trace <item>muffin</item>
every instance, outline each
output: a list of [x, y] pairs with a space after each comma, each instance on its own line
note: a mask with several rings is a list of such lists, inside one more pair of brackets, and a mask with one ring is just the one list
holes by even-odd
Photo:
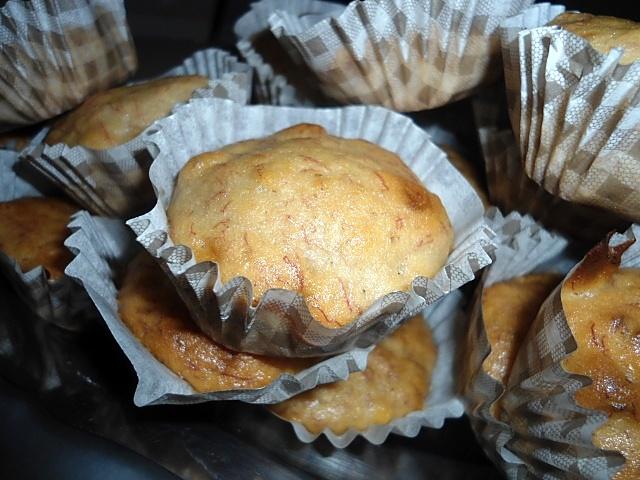
[[140, 341], [155, 357], [199, 392], [211, 392], [228, 390], [261, 388], [271, 383], [282, 374], [299, 372], [315, 363], [312, 359], [269, 358], [231, 351], [213, 342], [193, 324], [186, 308], [170, 283], [150, 256], [142, 252], [129, 265], [118, 296], [119, 312], [123, 321]]
[[565, 12], [553, 19], [549, 25], [556, 25], [585, 39], [600, 53], [607, 54], [612, 48], [623, 48], [624, 52], [620, 64], [628, 64], [632, 63], [640, 58], [640, 24], [629, 20], [606, 16], [597, 16], [587, 13]]
[[576, 393], [576, 402], [583, 407], [605, 412], [609, 417], [608, 421], [593, 433], [593, 442], [598, 448], [617, 451], [624, 455], [626, 462], [614, 478], [620, 480], [640, 477], [640, 412], [637, 408], [640, 402], [640, 268], [620, 268], [620, 257], [623, 250], [609, 249], [604, 242], [591, 251], [580, 265], [564, 282], [561, 293], [562, 304], [566, 319], [578, 347], [563, 363], [564, 370], [589, 377], [593, 382]]
[[63, 143], [69, 146], [78, 146], [99, 150], [107, 149], [124, 144], [133, 139], [156, 120], [167, 115], [176, 104], [188, 100], [196, 89], [207, 86], [208, 82], [206, 77], [195, 75], [163, 78], [135, 85], [120, 87], [96, 93], [83, 102], [80, 106], [64, 116], [55, 123], [45, 139], [45, 143], [52, 145]]
[[446, 153], [449, 160], [453, 165], [467, 180], [474, 189], [480, 198], [485, 208], [489, 207], [487, 191], [480, 173], [474, 164], [460, 154], [457, 150], [452, 147], [444, 145], [440, 145], [440, 148]]
[[503, 384], [507, 383], [514, 360], [521, 343], [535, 318], [541, 305], [561, 280], [561, 276], [550, 273], [531, 274], [496, 283], [484, 289], [482, 296], [482, 316], [487, 337], [491, 350], [483, 365], [485, 372], [494, 379]]
[[394, 154], [366, 141], [333, 137], [318, 125], [300, 124], [265, 138], [241, 142], [192, 158], [180, 171], [167, 212], [170, 234], [175, 243], [190, 247], [197, 262], [217, 261], [223, 283], [239, 275], [252, 281], [254, 306], [268, 289], [286, 289], [301, 293], [314, 319], [328, 327], [339, 327], [349, 323], [365, 311], [377, 299], [390, 292], [407, 290], [416, 276], [432, 277], [442, 268], [452, 247], [453, 231], [446, 212], [439, 198], [427, 190], [409, 168]]
[[437, 355], [437, 351], [428, 328], [421, 317], [413, 317], [391, 335], [380, 342], [369, 356], [366, 370], [350, 374], [347, 380], [320, 386], [278, 404], [269, 407], [273, 412], [286, 420], [301, 423], [310, 433], [319, 434], [326, 429], [340, 435], [351, 429], [362, 431], [373, 426], [386, 424], [411, 412], [422, 409], [430, 388], [431, 378]]
[[0, 203], [0, 251], [16, 260], [24, 273], [42, 265], [49, 278], [55, 280], [63, 276], [64, 270], [71, 259], [71, 254], [63, 243], [70, 233], [67, 228], [71, 215], [76, 212], [77, 207], [60, 199], [47, 197], [26, 198]]

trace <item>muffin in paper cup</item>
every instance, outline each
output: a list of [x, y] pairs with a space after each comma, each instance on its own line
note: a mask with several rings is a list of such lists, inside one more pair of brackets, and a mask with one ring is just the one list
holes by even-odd
[[511, 119], [519, 145], [526, 174], [547, 191], [566, 200], [609, 210], [632, 221], [640, 220], [640, 166], [638, 159], [637, 138], [640, 120], [637, 93], [639, 87], [640, 61], [627, 64], [621, 61], [624, 51], [616, 47], [606, 54], [597, 52], [588, 41], [558, 26], [545, 26], [563, 9], [542, 4], [505, 21], [501, 26], [502, 45]]
[[[148, 170], [151, 160], [144, 147], [143, 132], [123, 144], [104, 149], [92, 148], [82, 145], [68, 145], [64, 143], [48, 144], [46, 138], [52, 127], [47, 127], [41, 131], [21, 154], [23, 158], [63, 190], [81, 206], [97, 214], [122, 217], [139, 213], [153, 204], [153, 192], [148, 180]], [[252, 75], [251, 68], [223, 50], [210, 48], [196, 52], [179, 65], [166, 72], [159, 78], [198, 75], [209, 78], [208, 86], [193, 91], [190, 98], [204, 98], [213, 97], [226, 98], [245, 104], [250, 98]]]
[[[64, 275], [56, 279], [50, 279], [43, 267], [39, 266], [28, 271], [23, 271], [17, 260], [0, 251], [0, 268], [27, 306], [42, 320], [46, 323], [51, 323], [67, 330], [75, 330], [81, 327], [90, 309], [90, 302], [82, 288], [70, 278]], [[28, 197], [37, 197], [53, 193], [44, 186], [31, 183], [26, 175], [21, 175], [15, 170], [18, 165], [18, 153], [0, 150], [0, 202], [6, 202]]]
[[[137, 239], [160, 263], [175, 285], [199, 327], [217, 342], [235, 350], [275, 356], [311, 356], [326, 355], [374, 344], [403, 321], [474, 278], [474, 273], [490, 263], [493, 232], [486, 226], [482, 204], [474, 190], [447, 160], [445, 154], [430, 141], [428, 135], [408, 118], [380, 107], [348, 107], [329, 109], [314, 109], [262, 106], [242, 106], [232, 102], [214, 99], [192, 100], [177, 108], [173, 114], [159, 122], [148, 132], [148, 142], [155, 159], [150, 171], [150, 177], [158, 197], [158, 203], [151, 211], [127, 222], [137, 235]], [[192, 157], [243, 140], [259, 138], [300, 123], [313, 123], [325, 128], [328, 133], [340, 137], [367, 140], [398, 155], [429, 191], [439, 197], [453, 227], [453, 249], [443, 267], [432, 279], [416, 277], [409, 291], [390, 293], [379, 299], [356, 319], [343, 327], [330, 328], [313, 318], [303, 297], [292, 290], [274, 289], [266, 291], [257, 307], [252, 306], [251, 281], [238, 276], [223, 286], [215, 262], [196, 262], [190, 249], [184, 245], [175, 245], [170, 235], [166, 209], [169, 205], [178, 173]]]
[[441, 428], [447, 418], [458, 418], [463, 414], [464, 408], [458, 387], [457, 362], [460, 354], [461, 340], [467, 327], [466, 316], [462, 310], [465, 300], [461, 292], [456, 291], [434, 304], [426, 308], [420, 315], [431, 332], [434, 345], [437, 349], [435, 366], [431, 372], [429, 390], [424, 400], [423, 408], [394, 419], [388, 423], [371, 426], [364, 430], [357, 430], [352, 428], [341, 434], [337, 434], [327, 427], [320, 433], [310, 432], [301, 422], [289, 421], [298, 439], [306, 443], [312, 442], [323, 434], [336, 448], [345, 448], [359, 436], [376, 445], [383, 443], [391, 433], [408, 437], [415, 437], [423, 427]]
[[485, 170], [490, 201], [504, 211], [515, 211], [529, 215], [546, 227], [560, 232], [581, 243], [587, 243], [589, 247], [613, 229], [624, 229], [629, 224], [625, 220], [603, 209], [566, 201], [549, 193], [527, 176], [522, 164], [519, 148], [509, 123], [504, 92], [500, 87], [484, 91], [473, 99], [474, 115], [485, 164]]
[[134, 367], [139, 379], [133, 402], [138, 406], [157, 404], [189, 404], [215, 400], [238, 400], [250, 403], [269, 403], [280, 402], [317, 385], [347, 378], [350, 372], [364, 370], [370, 348], [359, 349], [329, 358], [319, 360], [311, 366], [294, 374], [285, 373], [263, 388], [232, 390], [204, 393], [196, 391], [194, 387], [163, 364], [138, 340], [122, 320], [119, 311], [117, 281], [135, 254], [140, 250], [126, 225], [120, 220], [92, 216], [85, 211], [77, 213], [70, 225], [73, 232], [65, 244], [77, 255], [66, 269], [66, 274], [80, 281], [95, 304], [112, 334]]
[[326, 99], [319, 90], [315, 77], [295, 51], [287, 52], [270, 31], [268, 18], [276, 10], [284, 10], [293, 12], [306, 18], [321, 18], [341, 11], [343, 6], [329, 2], [309, 0], [261, 0], [251, 4], [250, 10], [239, 19], [234, 26], [234, 32], [238, 40], [236, 47], [255, 72], [254, 92], [256, 100], [262, 104], [289, 106], [316, 106], [321, 103], [326, 103]]
[[[636, 478], [638, 474], [638, 426], [629, 410], [629, 405], [619, 401], [621, 392], [634, 392], [635, 377], [623, 378], [624, 388], [620, 388], [619, 379], [606, 373], [587, 375], [595, 359], [598, 367], [604, 370], [619, 361], [624, 363], [627, 359], [619, 349], [617, 337], [632, 345], [632, 333], [627, 329], [635, 320], [615, 313], [610, 319], [612, 325], [600, 323], [599, 310], [592, 305], [610, 282], [612, 272], [633, 271], [637, 277], [640, 264], [640, 227], [636, 223], [623, 234], [612, 234], [594, 248], [571, 271], [543, 304], [518, 353], [505, 392], [501, 398], [502, 418], [510, 427], [510, 436], [505, 446], [521, 460], [529, 477], [564, 478], [571, 476], [586, 478]], [[608, 299], [606, 308], [630, 307], [628, 287], [634, 285], [633, 281], [614, 287], [614, 297]], [[592, 391], [603, 386], [603, 380], [607, 382], [607, 408], [590, 408], [585, 399], [601, 399]], [[621, 431], [617, 428], [623, 416], [632, 417], [633, 429]], [[583, 302], [581, 309], [582, 325], [574, 318], [576, 301]], [[585, 357], [585, 351], [611, 352], [608, 356]], [[589, 284], [592, 292], [580, 291], [585, 284]], [[632, 301], [637, 298], [636, 291], [631, 291]]]
[[377, 1], [353, 1], [339, 14], [327, 15], [323, 20], [301, 16], [296, 11], [278, 10], [269, 19], [271, 30], [288, 48], [297, 50], [311, 70], [319, 77], [324, 93], [330, 98], [345, 103], [378, 104], [399, 111], [413, 111], [435, 108], [471, 95], [477, 87], [495, 80], [500, 69], [500, 51], [498, 27], [502, 20], [517, 13], [531, 4], [532, 0], [471, 0], [462, 2], [451, 0], [432, 0], [421, 2], [410, 0], [381, 0]]
[[[567, 245], [567, 240], [561, 236], [547, 231], [530, 217], [514, 212], [504, 217], [498, 209], [493, 208], [487, 214], [496, 236], [497, 247], [494, 262], [485, 271], [475, 293], [473, 305], [470, 309], [470, 326], [466, 334], [466, 350], [463, 391], [472, 427], [486, 454], [512, 478], [518, 478], [515, 474], [522, 462], [504, 446], [511, 437], [510, 426], [501, 419], [497, 402], [505, 389], [505, 383], [497, 378], [495, 365], [506, 359], [505, 363], [509, 363], [508, 352], [502, 351], [502, 345], [494, 354], [489, 364], [489, 359], [492, 349], [483, 314], [484, 293], [491, 285], [522, 277], [531, 273], [545, 273], [564, 274], [567, 270], [567, 262], [558, 257]], [[558, 276], [556, 282], [554, 277], [542, 280], [540, 294], [545, 295], [544, 289], [554, 288], [552, 283], [560, 282], [562, 276]], [[494, 341], [500, 342], [502, 338], [493, 334]], [[512, 342], [518, 342], [516, 334], [514, 338], [506, 337]], [[532, 314], [537, 314], [537, 308]], [[517, 329], [511, 332], [517, 334]]]
[[122, 82], [137, 68], [137, 60], [135, 50], [126, 20], [126, 12], [122, 1], [98, 0], [37, 0], [26, 2], [18, 0], [8, 0], [0, 10], [0, 131], [23, 125], [33, 124], [46, 120], [74, 107], [91, 94]]

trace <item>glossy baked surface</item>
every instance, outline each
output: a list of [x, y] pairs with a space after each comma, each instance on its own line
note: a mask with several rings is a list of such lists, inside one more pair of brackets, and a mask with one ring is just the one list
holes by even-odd
[[72, 256], [68, 249], [64, 246], [64, 242], [70, 233], [67, 228], [71, 215], [79, 209], [71, 204], [57, 198], [39, 197], [37, 198], [27, 198], [0, 203], [0, 251], [17, 260], [22, 270], [26, 272], [38, 266], [42, 265], [48, 273], [50, 279], [55, 279], [61, 277]]
[[395, 155], [367, 141], [343, 139], [329, 135], [317, 125], [297, 125], [266, 138], [238, 143], [191, 159], [180, 173], [168, 211], [171, 234], [175, 243], [189, 245], [197, 261], [212, 260], [219, 264], [223, 282], [242, 275], [252, 281], [255, 304], [269, 288], [282, 288], [301, 292], [315, 319], [330, 327], [338, 327], [353, 321], [378, 298], [390, 292], [408, 290], [415, 276], [434, 276], [444, 264], [451, 248], [453, 235], [449, 219], [438, 197], [428, 192], [407, 166]]
[[370, 426], [386, 424], [394, 419], [402, 417], [413, 411], [422, 409], [429, 390], [432, 371], [435, 365], [437, 351], [428, 328], [421, 317], [415, 317], [407, 322], [378, 345], [369, 356], [366, 370], [362, 372], [352, 373], [347, 380], [321, 386], [303, 393], [284, 402], [270, 407], [276, 414], [288, 420], [302, 423], [311, 433], [320, 433], [326, 428], [339, 435], [349, 429], [364, 430]]
[[175, 104], [188, 100], [195, 89], [207, 86], [208, 78], [200, 76], [181, 76], [155, 80], [135, 85], [116, 88], [97, 93], [88, 98], [78, 107], [57, 121], [44, 141], [50, 145], [64, 143], [70, 146], [80, 145], [91, 149], [107, 149], [123, 144], [133, 139], [154, 121], [167, 115]]
[[311, 359], [270, 358], [231, 351], [215, 343], [202, 333], [192, 322], [186, 308], [163, 273], [148, 254], [142, 252], [129, 266], [119, 293], [119, 312], [123, 321], [148, 350], [171, 370], [192, 385], [197, 391], [208, 392], [239, 389], [252, 389], [266, 386], [283, 373], [300, 371], [314, 363]]

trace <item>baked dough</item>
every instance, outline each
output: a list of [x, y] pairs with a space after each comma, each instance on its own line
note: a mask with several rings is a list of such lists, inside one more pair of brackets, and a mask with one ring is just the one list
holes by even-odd
[[177, 103], [188, 100], [196, 89], [207, 85], [208, 78], [200, 76], [181, 76], [160, 79], [130, 86], [119, 87], [94, 94], [86, 100], [78, 107], [57, 121], [44, 141], [50, 145], [62, 143], [72, 146], [80, 145], [89, 148], [101, 150], [121, 145], [133, 139], [156, 120], [167, 115]]
[[67, 228], [71, 215], [79, 209], [71, 204], [56, 198], [41, 197], [37, 198], [26, 198], [0, 203], [0, 250], [17, 261], [24, 273], [42, 264], [50, 279], [57, 279], [61, 277], [72, 256], [68, 249], [64, 246], [64, 242], [70, 233]]
[[484, 289], [482, 296], [482, 314], [488, 341], [491, 347], [491, 351], [483, 364], [484, 371], [497, 381], [506, 384], [516, 355], [523, 340], [544, 301], [559, 283], [563, 277], [550, 273], [526, 275], [494, 284]]
[[577, 343], [577, 348], [562, 364], [567, 371], [588, 376], [593, 383], [577, 392], [576, 401], [583, 407], [606, 412], [611, 418], [593, 434], [594, 445], [621, 452], [626, 458], [625, 466], [615, 476], [615, 480], [640, 478], [640, 342], [640, 269], [619, 268], [620, 251], [611, 250], [603, 243], [590, 252], [582, 263], [564, 283], [561, 294], [562, 304], [568, 324]]
[[327, 428], [339, 436], [350, 429], [362, 431], [372, 426], [386, 424], [411, 412], [422, 409], [430, 387], [432, 371], [436, 363], [437, 350], [432, 340], [430, 331], [421, 317], [414, 317], [385, 339], [369, 355], [366, 371], [353, 373], [346, 380], [320, 386], [281, 403], [270, 407], [274, 413], [287, 420], [302, 423], [307, 430], [317, 435]]
[[215, 343], [202, 333], [192, 322], [187, 310], [167, 278], [148, 254], [142, 253], [129, 264], [118, 298], [120, 317], [142, 344], [160, 361], [200, 392], [211, 392], [238, 389], [253, 389], [263, 387], [271, 383], [283, 373], [295, 373], [314, 364], [314, 359], [269, 358], [231, 351]]
[[352, 321], [380, 297], [391, 292], [408, 290], [415, 276], [432, 276], [442, 268], [451, 249], [453, 233], [447, 214], [438, 197], [429, 192], [397, 156], [369, 142], [333, 137], [318, 125], [300, 124], [263, 139], [242, 142], [192, 158], [180, 172], [168, 211], [171, 236], [175, 243], [190, 246], [197, 261], [212, 260], [219, 264], [223, 282], [242, 275], [253, 282], [254, 305], [269, 288], [296, 290], [303, 295], [312, 315], [327, 327], [339, 327]]
[[640, 24], [630, 20], [607, 16], [597, 16], [585, 13], [565, 12], [554, 19], [550, 24], [559, 26], [585, 39], [599, 52], [606, 54], [613, 48], [619, 47], [624, 49], [624, 53], [621, 59], [620, 64], [628, 64], [632, 63], [640, 58]]

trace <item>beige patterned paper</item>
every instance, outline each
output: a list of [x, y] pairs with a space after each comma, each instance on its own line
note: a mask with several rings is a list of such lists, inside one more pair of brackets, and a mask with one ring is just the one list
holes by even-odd
[[[154, 194], [148, 180], [148, 171], [151, 161], [143, 142], [144, 132], [125, 144], [104, 150], [98, 150], [80, 146], [70, 146], [63, 144], [47, 145], [44, 141], [49, 128], [45, 128], [33, 140], [21, 155], [51, 181], [60, 187], [81, 206], [97, 214], [122, 217], [139, 213], [153, 204]], [[250, 97], [252, 74], [251, 69], [235, 57], [222, 50], [211, 48], [195, 52], [181, 63], [161, 76], [203, 75], [210, 79], [208, 87], [197, 89], [191, 98], [227, 98], [245, 104]]]
[[640, 108], [637, 101], [640, 88], [640, 62], [624, 65], [619, 64], [622, 49], [613, 49], [607, 54], [598, 53], [583, 39], [558, 27], [544, 27], [561, 9], [540, 6], [504, 22], [502, 26], [503, 53], [511, 116], [527, 175], [551, 193], [573, 202], [604, 208], [633, 221], [640, 221]]
[[[485, 225], [483, 206], [475, 191], [447, 160], [445, 154], [431, 142], [428, 135], [408, 118], [381, 107], [359, 106], [328, 109], [314, 109], [266, 106], [242, 106], [232, 102], [214, 99], [201, 99], [182, 105], [170, 116], [157, 123], [156, 133], [148, 136], [149, 147], [158, 152], [150, 171], [150, 177], [158, 196], [158, 203], [150, 212], [128, 221], [141, 243], [158, 261], [175, 285], [201, 330], [216, 341], [232, 349], [277, 356], [322, 356], [374, 344], [402, 322], [475, 277], [475, 272], [491, 262], [493, 232]], [[313, 123], [323, 126], [331, 134], [348, 138], [361, 138], [377, 144], [399, 155], [431, 192], [439, 196], [447, 212], [454, 230], [454, 248], [444, 268], [432, 279], [417, 276], [409, 291], [390, 293], [379, 299], [354, 321], [341, 328], [327, 328], [312, 317], [302, 296], [293, 291], [272, 288], [266, 292], [256, 308], [247, 294], [252, 291], [250, 280], [237, 276], [223, 285], [215, 262], [196, 263], [188, 246], [174, 244], [170, 236], [166, 212], [178, 173], [184, 164], [194, 156], [238, 141], [262, 137], [299, 123]]]
[[77, 105], [90, 94], [124, 81], [137, 67], [136, 55], [127, 23], [124, 5], [121, 0], [33, 0], [29, 1], [9, 0], [0, 10], [0, 131], [21, 125], [33, 124], [53, 117]]
[[373, 1], [353, 1], [339, 15], [327, 16], [322, 20], [301, 16], [292, 11], [276, 11], [269, 20], [273, 32], [290, 50], [295, 49], [318, 78], [325, 93], [331, 98], [344, 103], [377, 104], [399, 111], [414, 111], [438, 107], [470, 95], [478, 86], [495, 80], [499, 74], [500, 64], [498, 25], [504, 18], [514, 15], [531, 4], [531, 0], [377, 0]]

